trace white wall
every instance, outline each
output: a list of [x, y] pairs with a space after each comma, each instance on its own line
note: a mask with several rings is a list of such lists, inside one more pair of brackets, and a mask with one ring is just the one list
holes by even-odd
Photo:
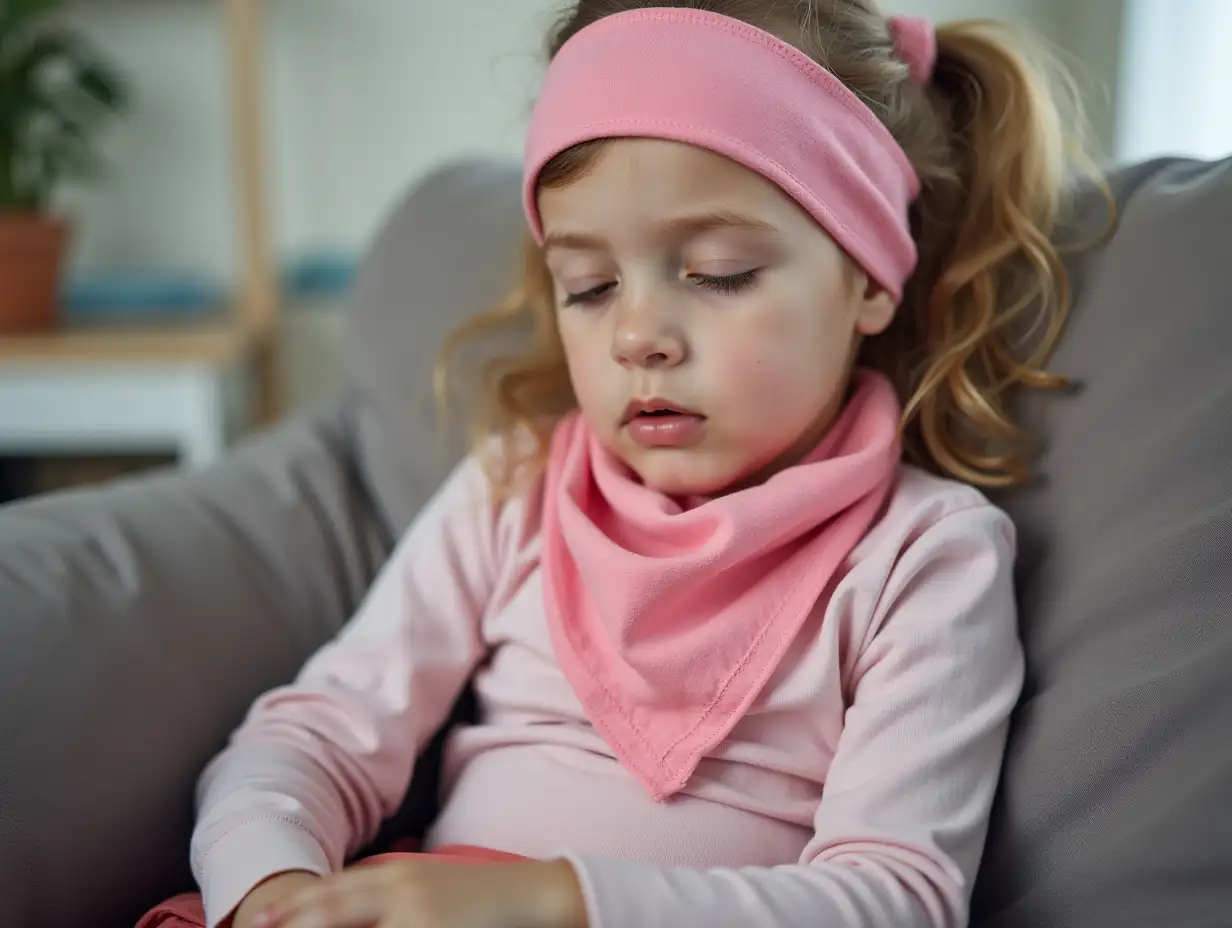
[[[422, 170], [459, 151], [517, 151], [517, 115], [530, 99], [537, 28], [545, 7], [543, 0], [475, 0], [445, 3], [411, 0], [268, 0], [267, 93], [269, 168], [278, 241], [283, 252], [322, 246], [358, 247], [393, 198]], [[232, 268], [233, 217], [226, 84], [219, 3], [184, 0], [91, 2], [72, 11], [133, 75], [138, 96], [134, 114], [110, 133], [116, 173], [106, 182], [68, 200], [82, 222], [78, 264], [154, 263], [225, 273]]]
[[[267, 85], [272, 201], [279, 252], [290, 257], [308, 248], [360, 249], [393, 200], [414, 178], [449, 156], [466, 152], [518, 153], [524, 116], [538, 80], [541, 38], [559, 0], [269, 0]], [[133, 74], [138, 95], [135, 113], [112, 131], [109, 140], [116, 171], [106, 184], [75, 193], [66, 201], [80, 221], [76, 266], [158, 265], [224, 275], [232, 271], [233, 217], [225, 76], [218, 4], [196, 0], [89, 0], [72, 11]], [[901, 0], [888, 7], [941, 19], [995, 15], [1054, 33], [1054, 0]]]
[[1115, 157], [1118, 115], [1124, 96], [1121, 84], [1123, 39], [1125, 30], [1124, 13], [1125, 0], [1055, 0], [1052, 38], [1066, 51], [1066, 62], [1082, 91], [1098, 154], [1106, 158]]

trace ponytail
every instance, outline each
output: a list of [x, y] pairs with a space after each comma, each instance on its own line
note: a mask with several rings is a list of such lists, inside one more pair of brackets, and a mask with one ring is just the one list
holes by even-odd
[[[1080, 139], [1066, 132], [1083, 123], [1072, 84], [1056, 66], [1050, 82], [1049, 55], [1038, 49], [1032, 57], [1023, 37], [993, 22], [972, 21], [943, 26], [937, 30], [938, 59], [931, 83], [905, 102], [899, 131], [924, 183], [912, 217], [921, 258], [892, 329], [866, 345], [866, 361], [892, 376], [904, 400], [905, 449], [914, 462], [974, 484], [994, 488], [1027, 480], [1031, 441], [1011, 416], [1009, 405], [1015, 387], [1057, 389], [1068, 382], [1043, 368], [1063, 331], [1071, 298], [1065, 268], [1053, 238], [1064, 212], [1068, 167], [1083, 159]], [[909, 99], [917, 88], [906, 87], [901, 94]]]

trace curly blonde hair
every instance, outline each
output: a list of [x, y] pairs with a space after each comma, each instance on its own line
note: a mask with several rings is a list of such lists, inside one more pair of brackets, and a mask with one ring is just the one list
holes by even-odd
[[[938, 60], [933, 78], [925, 88], [911, 82], [907, 65], [896, 55], [887, 19], [870, 0], [682, 0], [578, 0], [549, 36], [549, 58], [576, 32], [609, 15], [640, 8], [670, 6], [709, 10], [745, 21], [793, 44], [838, 77], [874, 112], [902, 147], [921, 179], [922, 189], [909, 217], [920, 258], [894, 322], [882, 335], [864, 341], [860, 363], [890, 377], [903, 405], [903, 448], [908, 461], [983, 488], [1025, 482], [1033, 443], [1009, 410], [1011, 390], [1019, 386], [1054, 390], [1067, 382], [1044, 368], [1064, 328], [1071, 297], [1060, 250], [1052, 239], [1065, 210], [1068, 173], [1074, 164], [1099, 177], [1086, 151], [1082, 116], [1073, 82], [1052, 54], [1002, 23], [964, 20], [937, 29]], [[502, 468], [491, 475], [498, 491], [510, 492], [542, 468], [553, 424], [576, 406], [556, 325], [553, 284], [537, 244], [527, 236], [520, 283], [503, 303], [460, 327], [445, 345], [437, 371], [438, 398], [448, 407], [448, 361], [463, 343], [507, 327], [532, 333], [524, 351], [490, 361], [472, 420], [477, 444], [503, 436]], [[565, 186], [585, 173], [606, 141], [600, 140], [572, 147], [553, 160], [540, 175], [540, 189]]]

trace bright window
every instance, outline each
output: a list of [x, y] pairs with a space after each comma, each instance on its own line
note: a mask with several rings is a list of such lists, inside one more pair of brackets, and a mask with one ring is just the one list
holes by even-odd
[[1117, 149], [1118, 160], [1135, 161], [1159, 155], [1186, 155], [1209, 159], [1232, 156], [1232, 0], [1127, 0], [1118, 110], [1119, 114]]

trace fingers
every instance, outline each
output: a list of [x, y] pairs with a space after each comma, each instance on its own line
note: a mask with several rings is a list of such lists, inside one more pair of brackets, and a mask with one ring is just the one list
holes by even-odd
[[385, 882], [372, 874], [359, 871], [349, 871], [297, 893], [265, 914], [265, 920], [258, 918], [253, 928], [373, 928], [386, 917], [389, 902]]

